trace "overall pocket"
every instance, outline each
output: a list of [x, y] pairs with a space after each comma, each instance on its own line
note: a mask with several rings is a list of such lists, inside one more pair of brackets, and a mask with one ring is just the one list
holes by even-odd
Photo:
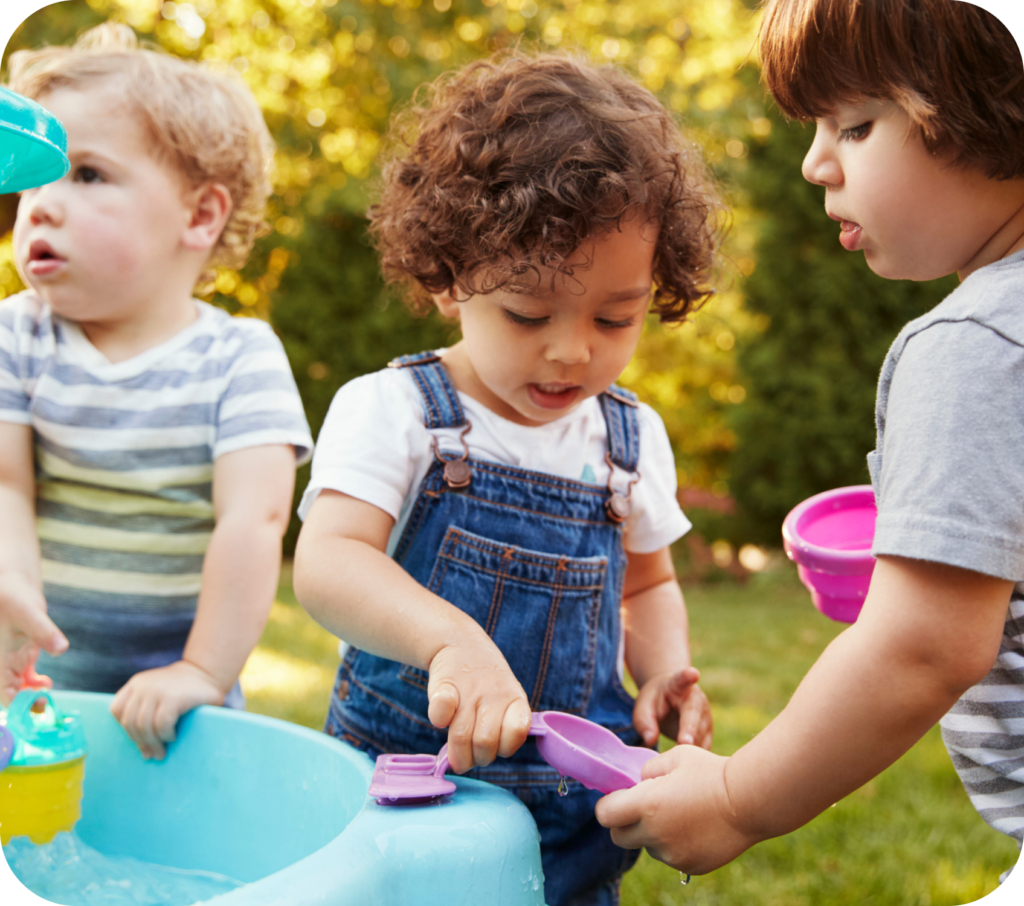
[[[574, 558], [530, 550], [511, 544], [488, 539], [450, 525], [443, 540], [427, 588], [475, 618], [502, 652], [530, 700], [532, 710], [556, 710], [584, 715], [589, 703], [595, 667], [599, 615], [608, 562], [606, 557]], [[414, 685], [426, 687], [426, 672], [403, 665], [400, 676]]]

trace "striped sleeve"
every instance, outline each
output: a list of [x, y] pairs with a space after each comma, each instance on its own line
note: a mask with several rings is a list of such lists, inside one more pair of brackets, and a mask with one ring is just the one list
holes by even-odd
[[246, 319], [238, 325], [238, 352], [230, 366], [224, 390], [219, 401], [215, 429], [214, 457], [249, 447], [272, 444], [290, 444], [295, 447], [297, 463], [302, 464], [311, 459], [313, 443], [296, 385], [282, 345], [267, 324]]
[[22, 367], [24, 356], [18, 340], [18, 322], [22, 316], [18, 298], [13, 298], [0, 305], [0, 421], [28, 425], [30, 421], [29, 408], [30, 401], [22, 375]]

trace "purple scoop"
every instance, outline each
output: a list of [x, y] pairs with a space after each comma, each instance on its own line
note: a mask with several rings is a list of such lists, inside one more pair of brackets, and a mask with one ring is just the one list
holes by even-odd
[[[654, 750], [626, 745], [612, 732], [586, 719], [560, 712], [534, 712], [529, 735], [536, 737], [538, 750], [543, 759], [562, 775], [581, 782], [586, 788], [605, 793], [634, 786], [640, 781], [642, 765], [659, 753]], [[378, 757], [368, 794], [384, 805], [411, 804], [454, 793], [455, 784], [443, 778], [448, 766], [446, 744], [436, 757], [428, 755], [382, 755]]]
[[851, 623], [856, 620], [868, 590], [875, 562], [871, 554], [877, 511], [872, 486], [864, 485], [841, 488], [815, 495], [795, 507], [786, 517], [782, 530], [785, 552], [797, 565], [799, 578], [811, 593], [813, 603], [818, 610], [835, 620]]

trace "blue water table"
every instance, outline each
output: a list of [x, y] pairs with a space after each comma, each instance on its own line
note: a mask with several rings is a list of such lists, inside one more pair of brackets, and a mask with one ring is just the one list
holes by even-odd
[[382, 805], [367, 794], [375, 764], [368, 756], [327, 735], [275, 719], [219, 708], [202, 706], [179, 720], [178, 735], [163, 761], [146, 761], [109, 711], [112, 695], [67, 691], [51, 693], [57, 709], [80, 718], [87, 744], [81, 815], [74, 832], [87, 845], [107, 856], [126, 856], [178, 869], [214, 872], [246, 883], [207, 902], [221, 906], [285, 904], [292, 906], [461, 906], [544, 906], [538, 830], [526, 807], [513, 795], [490, 784], [454, 776], [455, 795], [419, 805]]

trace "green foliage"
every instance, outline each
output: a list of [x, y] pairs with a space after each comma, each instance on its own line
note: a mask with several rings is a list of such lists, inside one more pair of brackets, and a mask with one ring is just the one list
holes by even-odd
[[955, 277], [929, 283], [883, 280], [869, 271], [862, 254], [845, 252], [838, 242], [838, 225], [824, 214], [823, 189], [799, 179], [800, 164], [813, 137], [813, 127], [775, 120], [769, 143], [752, 145], [743, 184], [751, 207], [761, 212], [754, 255], [758, 265], [743, 286], [747, 310], [769, 323], [764, 332], [739, 349], [738, 362], [748, 394], [743, 406], [736, 409], [730, 421], [738, 439], [730, 464], [730, 485], [745, 518], [738, 530], [746, 539], [778, 544], [780, 526], [789, 509], [808, 496], [830, 488], [869, 482], [865, 457], [874, 446], [874, 398], [878, 374], [887, 349], [903, 325], [937, 304], [955, 285]]
[[[283, 273], [273, 313], [275, 327], [280, 334], [294, 372], [313, 433], [317, 436], [336, 389], [353, 378], [380, 369], [395, 356], [450, 344], [454, 328], [435, 314], [416, 318], [385, 288], [366, 237], [364, 219], [336, 210], [309, 222], [300, 236], [278, 247], [289, 254], [289, 265]], [[292, 551], [299, 526], [294, 516], [284, 545]], [[296, 494], [297, 499], [308, 481], [309, 466], [300, 471]]]

